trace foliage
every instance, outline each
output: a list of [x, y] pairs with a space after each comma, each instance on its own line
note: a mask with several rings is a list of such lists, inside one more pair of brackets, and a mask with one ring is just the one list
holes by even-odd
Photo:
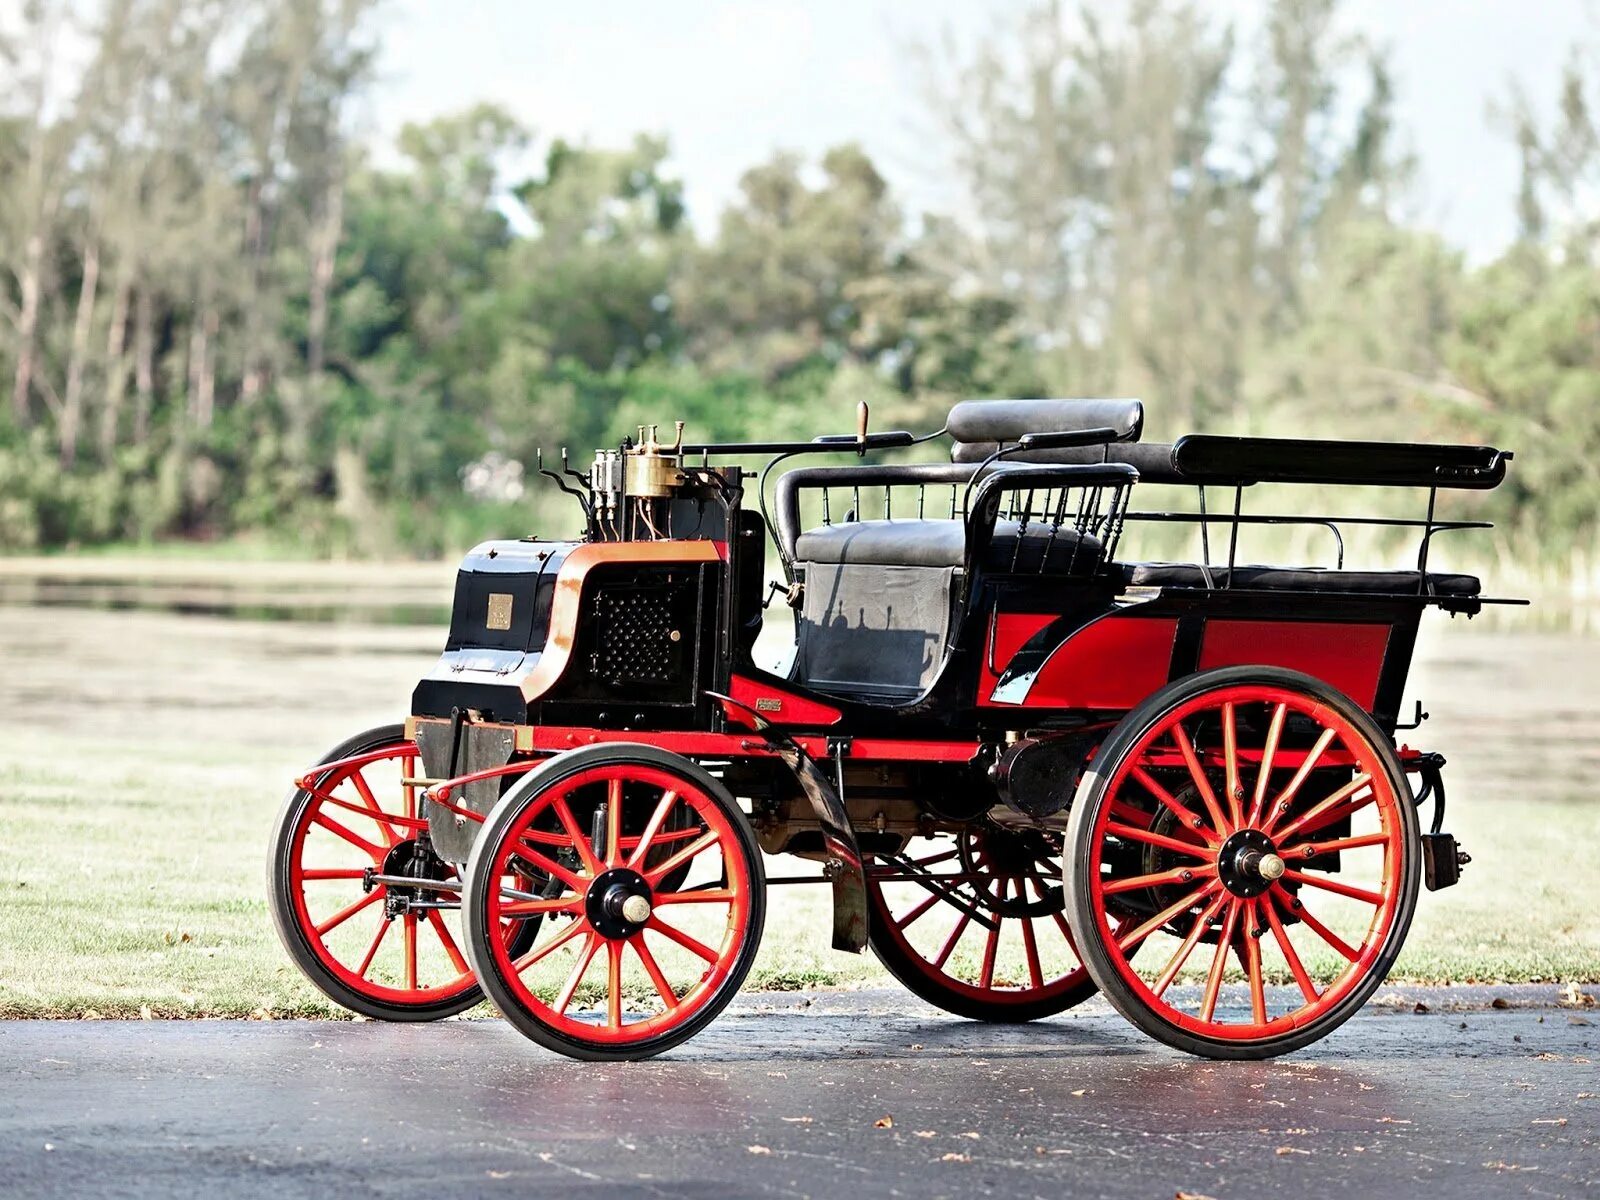
[[[660, 138], [609, 148], [534, 138], [511, 114], [487, 104], [403, 130], [397, 161], [375, 159], [352, 130], [377, 54], [371, 0], [218, 5], [208, 0], [100, 0], [88, 15], [63, 0], [31, 0], [0, 28], [0, 380], [0, 550], [266, 533], [314, 554], [437, 554], [484, 534], [554, 522], [540, 486], [519, 497], [474, 495], [466, 482], [568, 445], [579, 460], [644, 424], [684, 419], [699, 437], [786, 436], [843, 428], [858, 397], [891, 424], [934, 429], [953, 400], [976, 395], [1143, 395], [1155, 437], [1199, 426], [1271, 433], [1482, 438], [1522, 450], [1514, 485], [1495, 498], [1513, 544], [1563, 562], [1595, 551], [1600, 224], [1594, 64], [1575, 51], [1549, 124], [1517, 93], [1497, 117], [1524, 162], [1519, 244], [1482, 269], [1404, 218], [1411, 173], [1384, 55], [1344, 33], [1338, 0], [1271, 0], [1258, 37], [1244, 41], [1195, 0], [1135, 0], [1116, 6], [1038, 2], [964, 51], [927, 56], [926, 96], [960, 215], [908, 214], [860, 147], [837, 146], [816, 163], [782, 153], [748, 171], [727, 210], [695, 226]], [[52, 66], [76, 47], [84, 61], [66, 92]], [[539, 167], [525, 178], [508, 172], [537, 145]]]

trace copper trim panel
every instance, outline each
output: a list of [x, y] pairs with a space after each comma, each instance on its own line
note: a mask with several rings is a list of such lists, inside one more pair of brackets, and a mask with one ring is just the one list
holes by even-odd
[[520, 687], [526, 700], [533, 701], [547, 692], [561, 677], [571, 660], [577, 633], [583, 587], [590, 572], [602, 565], [633, 563], [645, 564], [718, 562], [726, 557], [725, 544], [708, 541], [665, 541], [660, 542], [589, 543], [576, 547], [564, 558], [557, 575], [546, 644], [537, 664], [521, 681]]

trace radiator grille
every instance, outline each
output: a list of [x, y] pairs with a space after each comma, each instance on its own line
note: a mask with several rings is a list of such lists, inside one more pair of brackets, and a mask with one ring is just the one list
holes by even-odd
[[605, 589], [598, 598], [600, 615], [595, 670], [604, 679], [618, 683], [665, 683], [672, 681], [677, 669], [677, 644], [673, 637], [675, 631], [681, 640], [682, 633], [674, 628], [670, 593], [662, 589], [630, 589]]

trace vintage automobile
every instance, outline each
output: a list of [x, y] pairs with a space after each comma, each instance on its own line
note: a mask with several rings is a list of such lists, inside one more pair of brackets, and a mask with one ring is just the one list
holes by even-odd
[[[1421, 889], [1453, 885], [1467, 857], [1443, 828], [1442, 758], [1397, 743], [1415, 636], [1425, 609], [1472, 616], [1493, 603], [1473, 577], [1429, 569], [1437, 534], [1487, 525], [1440, 516], [1444, 492], [1497, 487], [1512, 455], [1492, 447], [1186, 436], [1172, 445], [1141, 442], [1144, 408], [1135, 400], [995, 400], [958, 403], [937, 435], [857, 432], [802, 442], [718, 445], [662, 444], [652, 429], [596, 456], [588, 472], [545, 470], [582, 510], [581, 537], [485, 542], [461, 563], [445, 652], [415, 690], [408, 720], [354, 736], [298, 780], [274, 832], [270, 874], [271, 908], [288, 953], [325, 994], [355, 1012], [391, 1020], [438, 1019], [488, 998], [530, 1039], [574, 1058], [637, 1059], [663, 1052], [706, 1026], [742, 986], [760, 945], [769, 886], [819, 886], [831, 893], [833, 946], [875, 952], [891, 973], [926, 1001], [979, 1021], [1025, 1021], [1061, 1012], [1100, 990], [1131, 1022], [1175, 1048], [1219, 1058], [1261, 1058], [1299, 1049], [1333, 1031], [1372, 995], [1399, 953]], [[1245, 497], [1296, 484], [1387, 499], [1378, 516], [1245, 512]], [[1334, 551], [1331, 568], [1243, 565], [1238, 546], [1265, 525], [1310, 531]], [[1403, 570], [1346, 570], [1343, 532], [1353, 527], [1414, 538], [1415, 564]], [[1119, 550], [1132, 530], [1194, 539], [1196, 562], [1129, 561]], [[753, 652], [766, 618], [792, 608], [793, 653], [787, 670], [763, 670]], [[949, 461], [793, 466], [766, 487], [774, 466], [800, 457], [939, 451]], [[765, 861], [780, 854], [812, 864], [769, 877]], [[1417, 516], [1393, 516], [1397, 488], [1416, 498]], [[1183, 507], [1135, 507], [1152, 491]]]

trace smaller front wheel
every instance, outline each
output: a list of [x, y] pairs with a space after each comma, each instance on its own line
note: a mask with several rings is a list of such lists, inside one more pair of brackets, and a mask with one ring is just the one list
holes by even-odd
[[[758, 847], [746, 817], [720, 783], [688, 760], [650, 746], [614, 745], [582, 748], [559, 756], [521, 780], [492, 811], [468, 862], [462, 912], [467, 954], [487, 995], [522, 1033], [551, 1050], [579, 1059], [632, 1060], [657, 1055], [694, 1035], [719, 1013], [737, 992], [754, 961], [764, 921], [764, 876]], [[514, 947], [495, 934], [505, 923], [542, 917], [532, 944]], [[513, 878], [535, 881], [520, 888], [507, 883]]]
[[[429, 1021], [460, 1013], [478, 1003], [482, 997], [453, 932], [456, 869], [433, 854], [418, 803], [419, 750], [398, 724], [360, 733], [334, 749], [287, 800], [273, 832], [268, 875], [269, 908], [286, 950], [314, 985], [337, 1004], [376, 1020]], [[416, 886], [379, 883], [378, 879], [416, 879]]]

